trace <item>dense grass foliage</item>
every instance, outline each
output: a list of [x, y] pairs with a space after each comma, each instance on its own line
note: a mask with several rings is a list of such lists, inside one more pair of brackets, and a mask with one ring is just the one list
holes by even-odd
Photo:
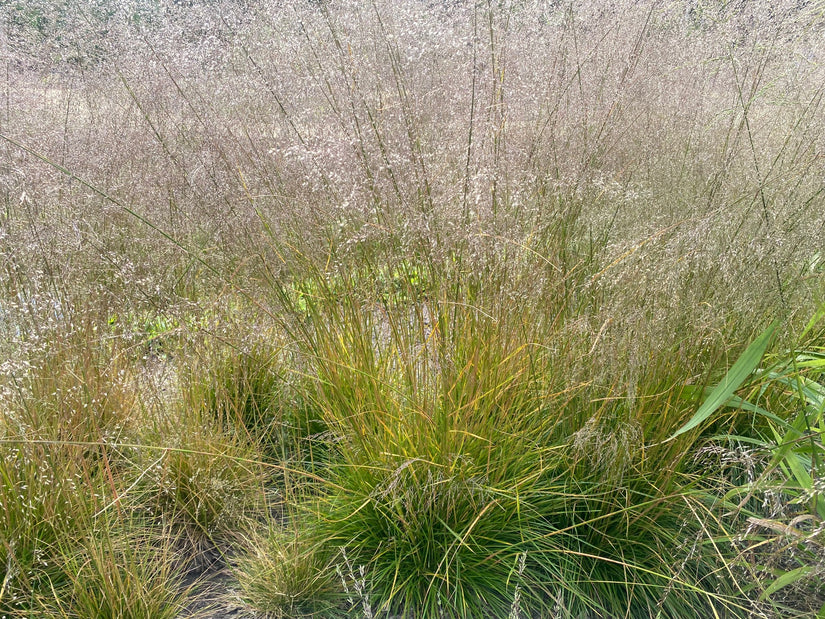
[[488, 2], [236, 0], [0, 3], [4, 42], [0, 102], [0, 616], [148, 618], [208, 616], [210, 601], [262, 617], [474, 618], [575, 617], [797, 617], [823, 614], [824, 310], [825, 298], [824, 69], [825, 6], [820, 2]]

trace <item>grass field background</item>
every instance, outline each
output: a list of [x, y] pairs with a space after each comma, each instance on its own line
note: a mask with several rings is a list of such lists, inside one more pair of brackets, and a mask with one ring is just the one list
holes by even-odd
[[0, 408], [0, 617], [218, 617], [205, 595], [259, 617], [814, 617], [823, 615], [825, 329], [825, 4], [818, 2], [639, 2], [427, 1], [109, 0], [0, 2]]

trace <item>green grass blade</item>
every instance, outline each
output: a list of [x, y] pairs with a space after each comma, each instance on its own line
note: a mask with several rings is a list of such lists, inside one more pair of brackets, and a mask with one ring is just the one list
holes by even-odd
[[716, 411], [731, 399], [736, 389], [740, 387], [760, 362], [765, 352], [778, 323], [774, 322], [752, 342], [730, 369], [722, 380], [713, 390], [707, 399], [688, 422], [666, 440], [670, 440], [697, 427], [707, 419]]
[[762, 407], [752, 403], [736, 395], [732, 395], [722, 406], [752, 412], [762, 416], [770, 420], [787, 429], [793, 427], [786, 421]]
[[817, 323], [825, 317], [825, 305], [821, 305], [811, 318], [803, 331], [800, 339], [805, 337], [813, 328]]
[[804, 578], [813, 571], [813, 566], [805, 565], [784, 573], [772, 582], [763, 592], [760, 596], [760, 600], [763, 600], [777, 591]]

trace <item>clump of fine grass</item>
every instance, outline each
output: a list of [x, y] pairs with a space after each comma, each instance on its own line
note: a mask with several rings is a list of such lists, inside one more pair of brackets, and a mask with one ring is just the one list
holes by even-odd
[[76, 619], [87, 617], [176, 617], [186, 595], [174, 571], [182, 562], [163, 549], [171, 541], [153, 538], [154, 533], [140, 522], [126, 517], [106, 474], [100, 457], [95, 457], [86, 449], [53, 441], [45, 444], [32, 440], [10, 439], [4, 434], [0, 464], [0, 501], [0, 558], [2, 562], [0, 594], [0, 613], [7, 617], [49, 616]]
[[61, 552], [86, 535], [90, 515], [118, 495], [116, 474], [121, 464], [117, 449], [109, 443], [118, 443], [129, 424], [136, 397], [133, 385], [115, 344], [98, 340], [88, 320], [76, 325], [67, 321], [52, 325], [42, 325], [38, 348], [17, 351], [28, 372], [4, 376], [5, 395], [0, 433], [0, 554], [3, 575], [0, 608], [11, 617], [41, 612], [53, 602], [55, 591], [63, 591], [71, 575], [61, 563]]
[[182, 598], [169, 556], [148, 547], [144, 539], [152, 534], [141, 521], [125, 517], [122, 476], [128, 469], [128, 460], [121, 452], [121, 443], [134, 435], [137, 394], [118, 342], [99, 338], [100, 332], [93, 323], [95, 313], [89, 310], [82, 324], [65, 324], [42, 333], [43, 352], [32, 352], [27, 375], [4, 377], [12, 384], [0, 428], [0, 505], [0, 557], [3, 565], [0, 610], [7, 617], [52, 616], [71, 618], [90, 617], [176, 617]]
[[183, 587], [181, 573], [186, 563], [174, 554], [174, 536], [170, 535], [165, 538], [157, 538], [151, 530], [125, 528], [105, 516], [92, 525], [86, 538], [65, 549], [60, 558], [61, 567], [67, 575], [65, 588], [53, 603], [52, 612], [67, 619], [79, 619], [87, 617], [127, 617], [137, 619], [175, 619], [183, 611], [185, 599], [192, 593]]
[[106, 338], [104, 333], [98, 331], [96, 308], [81, 307], [63, 310], [77, 316], [67, 316], [41, 332], [38, 348], [26, 353], [20, 352], [28, 371], [24, 373], [14, 372], [5, 378], [6, 390], [13, 406], [9, 411], [6, 425], [24, 437], [70, 442], [117, 442], [127, 435], [137, 401], [137, 395], [132, 368], [128, 365], [123, 348], [116, 339]]
[[283, 381], [280, 375], [279, 350], [263, 342], [253, 343], [243, 347], [234, 341], [223, 345], [213, 342], [206, 342], [187, 354], [189, 361], [181, 369], [179, 380], [185, 388], [183, 395], [189, 407], [200, 409], [203, 416], [227, 431], [237, 433], [239, 439], [259, 446], [268, 457], [280, 456], [285, 438], [280, 392]]
[[692, 439], [652, 448], [686, 421], [696, 402], [693, 392], [675, 387], [656, 394], [653, 388], [681, 378], [663, 365], [632, 406], [606, 388], [568, 383], [556, 368], [587, 352], [587, 341], [552, 348], [560, 326], [535, 305], [518, 306], [500, 293], [524, 278], [515, 277], [527, 258], [516, 253], [505, 266], [488, 270], [482, 277], [453, 271], [447, 279], [434, 261], [422, 267], [426, 289], [408, 281], [405, 295], [375, 289], [380, 273], [345, 269], [329, 275], [307, 268], [315, 294], [298, 297], [284, 287], [282, 300], [297, 316], [289, 325], [305, 355], [306, 373], [318, 377], [312, 398], [335, 439], [339, 459], [332, 462], [319, 497], [304, 499], [312, 515], [307, 524], [318, 545], [347, 552], [352, 564], [363, 566], [372, 611], [407, 616], [506, 616], [513, 604], [512, 567], [520, 560], [519, 600], [530, 612], [611, 613], [620, 608], [632, 615], [682, 616], [692, 609], [746, 616], [748, 600], [724, 568], [736, 555], [731, 546], [715, 540], [731, 533], [719, 516], [724, 504], [701, 488], [683, 461]]
[[[120, 560], [155, 585], [142, 594], [130, 576], [120, 584], [127, 596], [146, 595], [163, 614], [164, 584], [113, 539], [84, 515], [138, 507], [148, 527], [161, 522], [192, 540], [235, 542], [255, 519], [273, 516], [263, 488], [272, 482], [286, 490], [289, 533], [269, 535], [241, 572], [250, 602], [272, 614], [347, 611], [327, 576], [337, 562], [358, 614], [466, 617], [541, 614], [560, 616], [737, 616], [773, 603], [783, 612], [796, 591], [816, 593], [821, 573], [821, 420], [817, 368], [822, 336], [759, 376], [768, 377], [744, 404], [732, 398], [704, 433], [762, 450], [723, 453], [720, 468], [701, 459], [719, 446], [697, 430], [674, 437], [746, 342], [779, 315], [782, 343], [825, 297], [822, 258], [822, 10], [813, 2], [422, 3], [415, 0], [325, 3], [294, 1], [273, 12], [259, 2], [116, 4], [98, 11], [39, 2], [0, 6], [9, 41], [0, 119], [6, 165], [0, 172], [0, 351], [37, 350], [32, 368], [11, 362], [15, 380], [1, 384], [0, 398], [15, 403], [4, 420], [6, 495], [3, 594], [13, 591], [21, 613], [36, 614], [56, 600], [44, 585], [53, 582], [61, 593], [81, 585], [48, 571], [58, 547], [70, 566], [105, 566]], [[231, 290], [254, 304], [249, 332], [276, 325], [284, 331], [257, 348], [244, 333], [212, 332], [222, 342], [177, 376], [184, 388], [149, 411], [135, 411], [128, 375], [147, 371], [139, 356], [165, 369], [193, 358], [177, 338], [208, 305], [221, 306]], [[106, 312], [70, 312], [68, 298], [101, 299]], [[131, 356], [107, 347], [122, 337], [138, 345]], [[77, 479], [95, 491], [91, 504], [77, 499]], [[760, 505], [754, 486], [773, 494], [772, 511]], [[61, 346], [82, 331], [86, 344]], [[262, 459], [281, 473], [264, 475]], [[49, 486], [59, 490], [33, 507]]]
[[266, 485], [267, 473], [256, 447], [231, 434], [215, 420], [197, 411], [183, 409], [167, 418], [156, 419], [141, 437], [146, 447], [137, 449], [127, 479], [131, 481], [131, 503], [135, 508], [145, 510], [146, 514], [183, 534], [198, 548], [204, 548], [242, 533], [248, 523], [267, 511]]
[[40, 612], [53, 596], [52, 587], [59, 588], [69, 580], [59, 563], [58, 543], [65, 537], [70, 538], [78, 534], [78, 503], [84, 484], [73, 458], [65, 458], [59, 449], [19, 442], [7, 443], [9, 435], [4, 433], [0, 463], [0, 570], [2, 578], [0, 585], [0, 612], [11, 617]]
[[299, 530], [290, 532], [288, 524], [286, 532], [276, 525], [258, 532], [247, 540], [244, 545], [245, 550], [238, 560], [234, 570], [240, 589], [240, 596], [247, 605], [256, 611], [274, 619], [326, 616], [346, 616], [343, 592], [328, 550], [314, 546], [312, 540]]

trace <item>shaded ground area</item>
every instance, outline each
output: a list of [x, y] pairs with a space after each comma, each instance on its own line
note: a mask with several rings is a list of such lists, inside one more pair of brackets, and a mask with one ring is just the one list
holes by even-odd
[[192, 569], [187, 575], [183, 584], [184, 588], [194, 587], [195, 594], [179, 617], [181, 619], [193, 617], [200, 619], [251, 619], [257, 616], [245, 608], [236, 595], [236, 588], [237, 584], [229, 569], [220, 557], [208, 564]]

